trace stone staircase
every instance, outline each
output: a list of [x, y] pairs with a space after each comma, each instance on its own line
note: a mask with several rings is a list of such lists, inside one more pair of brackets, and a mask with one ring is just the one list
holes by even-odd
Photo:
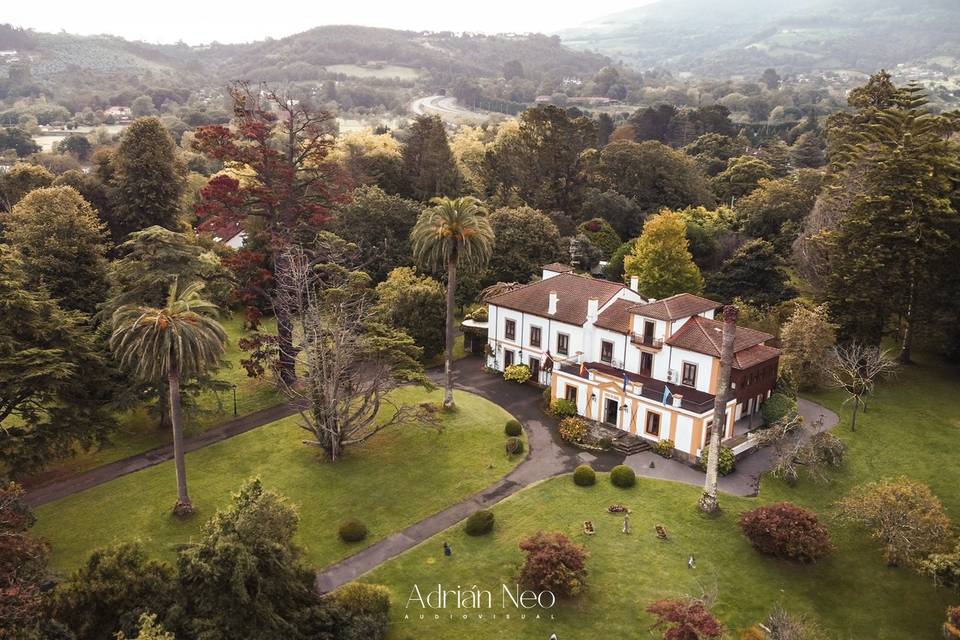
[[624, 455], [632, 455], [652, 449], [650, 443], [645, 439], [639, 438], [630, 434], [625, 434], [612, 442], [612, 449]]

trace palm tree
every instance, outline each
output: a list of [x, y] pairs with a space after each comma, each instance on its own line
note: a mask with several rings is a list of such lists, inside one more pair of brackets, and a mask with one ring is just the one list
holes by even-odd
[[452, 199], [443, 197], [430, 200], [434, 206], [425, 210], [420, 216], [411, 233], [411, 240], [414, 257], [424, 266], [433, 269], [447, 268], [446, 313], [445, 390], [444, 407], [453, 407], [452, 359], [454, 339], [454, 306], [457, 269], [461, 266], [472, 269], [482, 268], [490, 258], [494, 242], [494, 234], [480, 201], [473, 197], [468, 196]]
[[199, 296], [204, 284], [195, 281], [182, 289], [176, 280], [170, 286], [166, 304], [162, 309], [134, 304], [123, 305], [113, 313], [113, 332], [110, 339], [110, 345], [120, 363], [134, 372], [137, 377], [145, 381], [159, 383], [166, 379], [169, 390], [169, 401], [178, 492], [178, 499], [174, 509], [175, 515], [189, 515], [193, 510], [187, 491], [181, 416], [180, 383], [182, 379], [196, 376], [216, 366], [225, 349], [226, 333], [222, 327], [212, 316], [217, 313], [217, 307]]
[[728, 304], [723, 311], [723, 328], [721, 346], [720, 368], [716, 391], [714, 412], [704, 489], [699, 502], [699, 509], [705, 513], [717, 513], [720, 508], [718, 498], [718, 473], [721, 443], [721, 437], [726, 427], [726, 405], [729, 397], [732, 365], [735, 353], [736, 324], [738, 308]]

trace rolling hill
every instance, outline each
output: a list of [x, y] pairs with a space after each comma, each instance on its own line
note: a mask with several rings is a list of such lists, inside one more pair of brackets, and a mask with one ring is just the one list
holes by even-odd
[[709, 75], [756, 74], [768, 67], [794, 73], [854, 70], [869, 73], [881, 67], [892, 68], [899, 64], [935, 64], [955, 71], [960, 65], [960, 3], [955, 0], [796, 0], [782, 3], [765, 0], [658, 0], [635, 9], [613, 14], [559, 34], [566, 45], [598, 52], [641, 68], [659, 66]]

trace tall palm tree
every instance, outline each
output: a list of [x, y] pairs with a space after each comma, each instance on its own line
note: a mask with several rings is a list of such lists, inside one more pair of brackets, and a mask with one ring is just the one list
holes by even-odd
[[723, 311], [723, 329], [721, 343], [720, 367], [715, 398], [715, 403], [704, 489], [699, 502], [699, 509], [705, 513], [716, 513], [720, 509], [718, 497], [718, 478], [721, 438], [726, 426], [726, 406], [730, 394], [731, 372], [735, 351], [735, 339], [738, 310], [735, 305], [726, 305]]
[[121, 364], [133, 371], [137, 377], [145, 381], [158, 383], [166, 379], [168, 385], [178, 496], [173, 512], [178, 515], [189, 515], [193, 510], [187, 491], [183, 444], [180, 385], [182, 379], [196, 376], [217, 365], [224, 350], [227, 337], [223, 328], [213, 317], [217, 312], [217, 307], [199, 296], [204, 284], [195, 282], [181, 288], [176, 280], [170, 286], [165, 307], [157, 308], [132, 304], [122, 306], [113, 313], [113, 330], [110, 340], [111, 347]]
[[454, 307], [457, 270], [460, 266], [473, 269], [482, 268], [489, 259], [493, 249], [494, 234], [482, 205], [476, 198], [468, 196], [452, 199], [444, 197], [431, 199], [432, 206], [421, 214], [411, 233], [411, 242], [414, 256], [422, 266], [436, 269], [447, 268], [446, 313], [445, 386], [444, 407], [453, 407], [453, 390], [452, 361], [454, 338]]

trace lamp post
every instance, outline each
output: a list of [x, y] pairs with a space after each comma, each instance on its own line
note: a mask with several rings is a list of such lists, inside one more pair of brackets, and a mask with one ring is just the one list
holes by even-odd
[[231, 385], [232, 389], [233, 401], [233, 415], [237, 417], [237, 399], [236, 392], [237, 386], [235, 383]]

